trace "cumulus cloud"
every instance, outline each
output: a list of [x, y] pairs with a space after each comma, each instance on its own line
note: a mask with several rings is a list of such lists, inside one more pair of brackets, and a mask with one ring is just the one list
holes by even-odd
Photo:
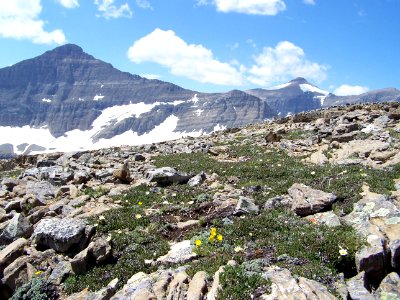
[[277, 44], [275, 48], [269, 47], [265, 47], [262, 52], [262, 53], [255, 57], [255, 63], [249, 70], [249, 81], [258, 85], [266, 86], [287, 81], [296, 77], [304, 77], [319, 83], [326, 79], [328, 67], [315, 62], [309, 61], [305, 56], [304, 50], [290, 42], [286, 41], [282, 41]]
[[304, 3], [310, 5], [315, 5], [315, 3], [316, 5], [315, 0], [303, 0]]
[[151, 4], [148, 0], [136, 0], [136, 2], [137, 6], [143, 9], [148, 9], [152, 10], [153, 8]]
[[334, 94], [338, 96], [358, 95], [362, 94], [369, 91], [369, 88], [365, 86], [359, 86], [355, 85], [355, 86], [345, 84], [340, 86], [334, 90]]
[[58, 3], [67, 8], [72, 8], [79, 7], [79, 3], [78, 0], [57, 0]]
[[98, 15], [107, 19], [125, 17], [129, 18], [132, 17], [132, 11], [128, 3], [123, 4], [119, 6], [118, 6], [114, 4], [115, 0], [95, 0], [95, 4], [97, 5], [98, 11], [102, 14]]
[[166, 31], [159, 29], [155, 29], [152, 33], [136, 41], [128, 50], [128, 56], [131, 61], [135, 63], [152, 62], [159, 64], [167, 68], [174, 75], [186, 77], [204, 83], [210, 83], [220, 85], [239, 85], [243, 84], [243, 79], [240, 71], [228, 63], [221, 62], [214, 57], [212, 51], [201, 45], [192, 44], [188, 44], [171, 30]]
[[210, 4], [215, 5], [218, 11], [226, 13], [233, 12], [246, 14], [261, 15], [275, 15], [282, 11], [286, 9], [285, 1], [281, 0], [198, 0], [198, 5], [205, 5]]
[[26, 39], [39, 44], [62, 44], [66, 42], [66, 38], [62, 30], [58, 29], [51, 31], [47, 31], [44, 29], [45, 21], [38, 18], [42, 10], [41, 1], [39, 0], [32, 0], [28, 1], [24, 0], [11, 0], [9, 1], [0, 1], [0, 36], [6, 38], [18, 39], [19, 40]]

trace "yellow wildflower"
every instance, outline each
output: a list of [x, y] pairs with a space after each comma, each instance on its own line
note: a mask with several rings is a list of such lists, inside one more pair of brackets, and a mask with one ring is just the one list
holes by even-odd
[[215, 236], [211, 235], [210, 235], [208, 239], [210, 242], [214, 242]]
[[140, 200], [138, 203], [138, 205], [142, 205], [143, 204]]
[[135, 217], [136, 219], [140, 219], [143, 217], [139, 214], [136, 214]]
[[217, 240], [220, 241], [224, 240], [223, 239], [223, 236], [220, 234], [217, 235]]
[[202, 241], [198, 239], [195, 241], [195, 244], [196, 246], [200, 246], [202, 243]]
[[39, 270], [40, 271], [36, 271], [35, 274], [36, 275], [40, 275], [42, 272], [43, 274], [43, 272]]
[[216, 236], [217, 234], [217, 229], [213, 227], [210, 229], [210, 236]]

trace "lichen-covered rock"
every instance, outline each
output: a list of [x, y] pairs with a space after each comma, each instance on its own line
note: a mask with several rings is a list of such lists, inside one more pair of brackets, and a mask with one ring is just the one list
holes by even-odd
[[60, 252], [67, 252], [73, 247], [78, 250], [84, 248], [87, 244], [89, 238], [93, 232], [93, 227], [88, 225], [87, 226], [87, 221], [81, 219], [61, 218], [63, 219], [55, 218], [51, 218], [49, 219], [42, 219], [37, 225], [32, 236], [33, 242], [40, 246], [48, 247]]

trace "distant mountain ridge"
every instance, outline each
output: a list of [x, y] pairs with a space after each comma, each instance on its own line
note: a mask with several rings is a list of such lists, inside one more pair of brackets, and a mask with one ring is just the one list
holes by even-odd
[[400, 91], [393, 89], [374, 91], [359, 96], [339, 97], [328, 93], [311, 84], [305, 78], [297, 78], [287, 83], [271, 89], [254, 89], [246, 91], [235, 90], [225, 93], [204, 93], [188, 90], [171, 83], [146, 78], [117, 70], [110, 64], [97, 59], [86, 53], [77, 45], [67, 44], [34, 58], [22, 61], [12, 66], [0, 69], [0, 155], [6, 156], [23, 153], [82, 150], [126, 144], [133, 145], [156, 142], [176, 138], [186, 134], [196, 135], [210, 132], [228, 127], [236, 127], [272, 118], [333, 105], [371, 101], [400, 101]]

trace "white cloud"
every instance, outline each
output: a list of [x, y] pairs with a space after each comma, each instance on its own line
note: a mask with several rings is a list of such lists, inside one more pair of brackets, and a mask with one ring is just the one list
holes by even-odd
[[239, 85], [243, 84], [243, 79], [240, 71], [228, 63], [221, 62], [214, 57], [212, 51], [201, 45], [192, 44], [188, 44], [171, 30], [166, 31], [159, 29], [155, 29], [152, 33], [136, 41], [128, 50], [128, 56], [131, 61], [135, 63], [152, 62], [156, 63], [168, 68], [172, 74], [189, 78], [204, 83], [210, 83], [220, 85]]
[[153, 8], [151, 4], [148, 0], [136, 0], [136, 2], [137, 6], [143, 9], [148, 9], [153, 10]]
[[250, 68], [248, 80], [253, 83], [263, 86], [268, 86], [279, 83], [298, 77], [304, 77], [319, 83], [326, 79], [328, 67], [306, 59], [303, 49], [286, 40], [278, 43], [275, 48], [269, 47], [265, 47], [262, 53], [255, 57], [255, 64]]
[[304, 3], [310, 5], [315, 5], [315, 3], [316, 5], [315, 0], [303, 0]]
[[211, 4], [215, 5], [218, 11], [226, 13], [232, 12], [248, 14], [259, 15], [275, 15], [282, 11], [286, 9], [285, 1], [281, 0], [208, 0], [197, 0], [198, 5], [202, 5]]
[[95, 3], [98, 7], [98, 11], [102, 13], [101, 14], [100, 16], [106, 18], [106, 19], [115, 18], [125, 17], [129, 18], [132, 17], [132, 12], [128, 3], [123, 4], [119, 6], [119, 7], [114, 4], [115, 0], [95, 0], [94, 4]]
[[365, 86], [353, 86], [345, 84], [335, 89], [334, 94], [338, 96], [358, 95], [362, 94], [369, 91], [369, 88]]
[[28, 1], [24, 0], [9, 0], [7, 1], [0, 1], [0, 37], [16, 39], [20, 40], [23, 39], [27, 39], [39, 44], [62, 44], [66, 42], [65, 36], [62, 30], [58, 29], [49, 32], [44, 29], [45, 21], [38, 18], [42, 10], [41, 0], [32, 0]]
[[67, 8], [72, 8], [79, 7], [79, 3], [78, 0], [57, 0], [58, 3]]

